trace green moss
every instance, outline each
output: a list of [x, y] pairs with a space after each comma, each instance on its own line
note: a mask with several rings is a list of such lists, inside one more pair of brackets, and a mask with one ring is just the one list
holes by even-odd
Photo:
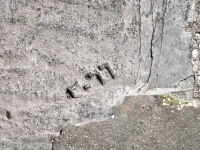
[[188, 102], [186, 102], [174, 99], [174, 98], [168, 95], [159, 95], [160, 98], [163, 99], [163, 105], [169, 105], [170, 107], [174, 107], [180, 110], [183, 106], [190, 106], [190, 103]]

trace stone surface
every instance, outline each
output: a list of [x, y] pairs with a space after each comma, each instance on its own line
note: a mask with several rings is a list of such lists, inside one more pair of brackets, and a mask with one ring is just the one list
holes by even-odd
[[[196, 15], [194, 4], [192, 0], [112, 0], [45, 0], [41, 1], [31, 0], [0, 0], [0, 7], [0, 108], [0, 136], [3, 141], [7, 139], [13, 139], [21, 137], [49, 137], [53, 135], [58, 135], [60, 130], [68, 124], [81, 125], [91, 122], [101, 121], [109, 118], [114, 115], [113, 108], [123, 102], [125, 96], [132, 95], [150, 95], [174, 92], [184, 92], [181, 95], [175, 94], [182, 99], [188, 101], [193, 101], [194, 78], [193, 69], [191, 62], [191, 34], [186, 26], [188, 22], [192, 22]], [[99, 70], [98, 66], [108, 62], [115, 75], [114, 80], [107, 69]], [[96, 73], [91, 79], [85, 78], [85, 75], [90, 72]], [[83, 86], [89, 84], [91, 88], [84, 91]], [[77, 81], [78, 85], [72, 86]], [[106, 82], [102, 86], [102, 81]]]
[[[192, 34], [192, 49], [193, 47], [192, 55], [193, 71], [194, 69], [195, 78], [194, 95], [195, 98], [200, 98], [200, 77], [199, 79], [200, 71], [200, 58], [199, 60], [200, 52], [200, 14], [200, 1], [198, 0], [195, 1], [194, 10], [194, 17], [193, 21], [189, 23], [188, 28], [189, 26], [189, 30]], [[196, 101], [195, 102], [196, 104]]]
[[12, 139], [4, 139], [0, 140], [0, 146], [1, 150], [50, 150], [52, 149], [52, 145], [48, 138], [43, 138], [27, 137], [22, 137], [24, 138]]
[[127, 97], [122, 104], [115, 109], [114, 114], [114, 119], [109, 119], [105, 121], [94, 123], [92, 123], [78, 127], [70, 125], [66, 126], [61, 132], [60, 136], [56, 138], [53, 144], [53, 149], [56, 150], [73, 150], [71, 149], [78, 150], [96, 150], [100, 149], [117, 150], [133, 150], [156, 149], [168, 150], [171, 149], [177, 149], [189, 150], [187, 149], [200, 150], [200, 109], [196, 109], [193, 107], [185, 107], [181, 110], [168, 107], [162, 105], [162, 100], [157, 96], [133, 96], [131, 97]]

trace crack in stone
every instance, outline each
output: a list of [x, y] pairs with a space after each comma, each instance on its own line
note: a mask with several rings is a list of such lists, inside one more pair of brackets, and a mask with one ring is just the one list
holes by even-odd
[[[153, 42], [155, 34], [156, 24], [154, 26], [154, 22], [153, 15], [154, 14], [152, 10], [152, 25], [153, 23], [152, 27], [153, 25], [153, 30], [151, 39], [150, 48], [150, 55], [151, 59], [150, 66], [150, 70], [149, 75], [147, 79], [147, 83], [149, 83], [149, 82], [152, 72], [153, 58], [154, 60], [153, 53], [153, 48], [152, 50], [153, 46]], [[151, 7], [153, 8], [154, 7], [154, 3], [151, 2]]]
[[161, 51], [163, 40], [163, 36], [165, 23], [165, 18], [164, 20], [165, 16], [167, 7], [167, 1], [163, 0], [163, 6], [164, 10], [163, 13], [162, 24], [161, 37], [161, 42], [160, 51]]
[[195, 81], [195, 76], [193, 75], [191, 75], [181, 80], [172, 87], [178, 88], [176, 87], [182, 82], [187, 80], [188, 78], [193, 77]]

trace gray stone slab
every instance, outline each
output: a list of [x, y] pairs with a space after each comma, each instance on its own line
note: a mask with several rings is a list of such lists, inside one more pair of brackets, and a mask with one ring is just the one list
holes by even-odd
[[[125, 96], [138, 94], [145, 95], [159, 94], [169, 92], [193, 90], [194, 79], [190, 55], [191, 36], [185, 28], [187, 22], [193, 19], [191, 14], [193, 4], [192, 0], [185, 1], [163, 0], [164, 1], [156, 0], [116, 0], [100, 1], [78, 0], [48, 0], [44, 1], [26, 0], [0, 0], [0, 7], [0, 108], [0, 137], [7, 138], [18, 138], [23, 136], [46, 137], [53, 134], [58, 135], [60, 130], [68, 124], [81, 125], [91, 122], [101, 121], [110, 118], [113, 114], [113, 108], [123, 102]], [[98, 66], [108, 62], [115, 75], [114, 80], [107, 69], [99, 70]], [[85, 75], [90, 72], [95, 73], [91, 79], [85, 78]], [[83, 86], [88, 84], [92, 87], [88, 90], [84, 90]], [[188, 101], [192, 101], [192, 94], [190, 94]], [[77, 80], [79, 85], [72, 86]]]

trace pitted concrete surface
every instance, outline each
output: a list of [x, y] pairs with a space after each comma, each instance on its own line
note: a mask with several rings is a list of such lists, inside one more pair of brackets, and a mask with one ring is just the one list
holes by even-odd
[[159, 96], [133, 96], [131, 97], [127, 97], [121, 105], [115, 109], [114, 113], [112, 118], [105, 121], [100, 122], [96, 123], [92, 123], [82, 126], [78, 127], [70, 125], [66, 126], [61, 132], [60, 136], [54, 139], [53, 146], [54, 150], [114, 150], [156, 150], [154, 149], [163, 150], [167, 150], [171, 149], [176, 150], [186, 150], [190, 149], [195, 150], [200, 150], [200, 109], [196, 109], [193, 107], [185, 107], [180, 110], [175, 109], [168, 106], [163, 106], [163, 99], [159, 98]]

